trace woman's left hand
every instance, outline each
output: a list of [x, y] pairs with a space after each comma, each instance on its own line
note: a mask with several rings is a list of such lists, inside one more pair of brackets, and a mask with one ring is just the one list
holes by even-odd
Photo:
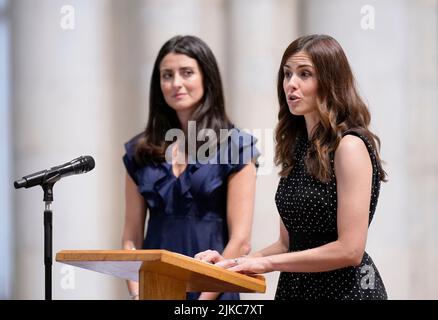
[[226, 260], [225, 259], [218, 251], [214, 250], [207, 250], [196, 254], [194, 257], [197, 260], [203, 261], [205, 262], [214, 264], [220, 261]]
[[225, 259], [216, 263], [215, 265], [226, 269], [244, 274], [258, 274], [267, 273], [273, 271], [272, 266], [269, 260], [265, 257], [239, 257], [241, 258], [229, 259]]

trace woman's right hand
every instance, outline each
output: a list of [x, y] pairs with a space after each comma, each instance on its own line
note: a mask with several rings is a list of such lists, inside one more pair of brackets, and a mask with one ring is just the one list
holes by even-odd
[[225, 258], [218, 252], [214, 250], [207, 250], [196, 254], [194, 257], [195, 259], [209, 263], [214, 264], [215, 264], [218, 262], [225, 260]]

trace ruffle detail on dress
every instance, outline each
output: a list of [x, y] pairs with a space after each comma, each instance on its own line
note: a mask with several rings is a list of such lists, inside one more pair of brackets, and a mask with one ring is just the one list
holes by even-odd
[[162, 167], [162, 164], [152, 164], [141, 168], [138, 172], [139, 186], [139, 192], [144, 195], [145, 199], [147, 202], [148, 207], [153, 208], [164, 206], [164, 200], [167, 196], [172, 190], [172, 177], [166, 169]]
[[[188, 164], [186, 168], [178, 178], [173, 174], [171, 164], [164, 162], [157, 164], [153, 164], [140, 169], [139, 178], [140, 183], [139, 190], [145, 197], [149, 206], [152, 207], [161, 207], [165, 208], [170, 199], [174, 199], [176, 197], [185, 199], [188, 201], [192, 200], [194, 195], [192, 188], [193, 189], [194, 184], [192, 180], [192, 175], [203, 165], [199, 164]], [[175, 193], [176, 187], [180, 187], [180, 192]], [[194, 189], [199, 190], [199, 187]]]
[[[181, 191], [182, 197], [189, 200], [193, 199], [193, 197], [196, 193], [197, 192], [193, 192], [194, 181], [193, 181], [192, 177], [202, 165], [198, 163], [194, 163], [196, 164], [188, 164], [185, 170], [179, 177], [179, 182], [181, 187]], [[168, 170], [172, 170], [171, 166]], [[198, 189], [200, 188], [195, 188]]]
[[258, 168], [258, 164], [257, 160], [260, 155], [260, 153], [256, 146], [257, 139], [253, 136], [249, 134], [244, 131], [234, 128], [232, 132], [229, 136], [226, 143], [223, 142], [220, 147], [220, 151], [219, 160], [221, 164], [226, 164], [227, 168], [227, 175], [231, 174], [235, 172], [239, 171], [246, 165], [253, 161], [254, 161]]
[[[185, 212], [187, 207], [194, 203], [193, 199], [200, 193], [203, 198], [211, 196], [215, 197], [215, 191], [221, 189], [221, 186], [227, 183], [229, 175], [242, 169], [244, 166], [252, 161], [256, 161], [260, 153], [255, 146], [257, 140], [251, 134], [235, 129], [223, 144], [216, 154], [205, 164], [198, 161], [195, 163], [189, 163], [184, 171], [177, 178], [173, 173], [171, 164], [166, 162], [156, 163], [151, 163], [142, 167], [135, 165], [134, 157], [135, 143], [138, 135], [125, 144], [126, 152], [124, 159], [125, 165], [129, 173], [134, 179], [138, 187], [139, 192], [143, 195], [147, 204], [150, 209], [159, 209], [154, 211], [168, 214], [172, 214], [178, 207], [178, 211]], [[207, 201], [200, 206], [210, 207], [213, 203]]]
[[126, 153], [123, 157], [123, 161], [125, 165], [127, 171], [130, 176], [137, 185], [138, 185], [137, 172], [139, 168], [138, 165], [135, 160], [135, 148], [138, 138], [140, 138], [142, 134], [138, 134], [130, 140], [124, 145]]
[[[206, 194], [210, 194], [212, 192], [217, 188], [227, 181], [224, 177], [221, 171], [224, 168], [217, 164], [204, 165], [197, 163], [192, 170], [182, 182], [184, 181], [184, 185], [190, 193], [194, 196], [201, 192]], [[182, 191], [184, 192], [187, 190], [183, 187]], [[210, 179], [205, 179], [208, 175]], [[213, 170], [213, 172], [217, 174], [211, 174]]]

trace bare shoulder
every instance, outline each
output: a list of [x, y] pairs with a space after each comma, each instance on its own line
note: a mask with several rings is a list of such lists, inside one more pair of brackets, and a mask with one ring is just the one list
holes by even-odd
[[363, 140], [357, 136], [351, 135], [345, 135], [341, 140], [335, 152], [335, 168], [341, 169], [342, 168], [348, 168], [351, 170], [355, 170], [364, 167], [371, 166], [371, 160], [366, 146]]

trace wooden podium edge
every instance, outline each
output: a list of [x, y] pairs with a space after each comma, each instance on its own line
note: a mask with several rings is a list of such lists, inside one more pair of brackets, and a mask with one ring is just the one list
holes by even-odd
[[[56, 254], [56, 261], [63, 263], [85, 261], [142, 261], [144, 264], [150, 262], [162, 262], [170, 265], [182, 267], [192, 272], [223, 281], [232, 282], [239, 286], [246, 287], [252, 292], [265, 293], [266, 289], [265, 277], [261, 275], [246, 275], [224, 269], [205, 262], [200, 261], [193, 258], [166, 250], [160, 249], [158, 250], [68, 250], [62, 250]], [[201, 273], [199, 269], [203, 269]]]

